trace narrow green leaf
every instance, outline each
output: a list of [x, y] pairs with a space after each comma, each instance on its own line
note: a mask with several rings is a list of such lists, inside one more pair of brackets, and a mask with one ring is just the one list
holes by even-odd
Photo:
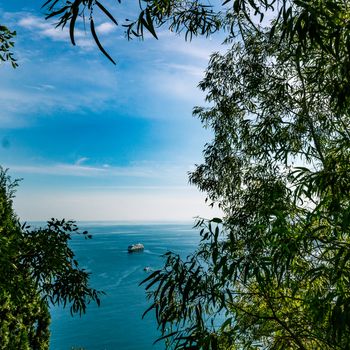
[[96, 0], [96, 4], [110, 19], [117, 27], [118, 23], [114, 17], [112, 15], [100, 2]]
[[78, 6], [74, 6], [73, 8], [72, 6], [72, 17], [70, 23], [70, 28], [69, 30], [71, 42], [73, 45], [77, 45], [75, 43], [74, 33], [75, 29], [75, 25], [77, 17], [79, 12], [79, 8]]
[[116, 63], [111, 57], [105, 50], [101, 44], [97, 36], [95, 29], [95, 27], [93, 19], [91, 17], [90, 22], [90, 27], [92, 35], [98, 47], [103, 54], [115, 65], [116, 65]]

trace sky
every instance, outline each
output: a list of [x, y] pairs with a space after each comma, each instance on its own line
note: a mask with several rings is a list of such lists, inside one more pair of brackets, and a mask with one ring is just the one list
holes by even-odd
[[[117, 28], [105, 17], [95, 11], [97, 31], [104, 46], [117, 63], [113, 65], [99, 52], [89, 32], [80, 27], [76, 34], [76, 46], [71, 45], [67, 30], [55, 29], [53, 21], [45, 21], [45, 12], [39, 8], [43, 1], [0, 1], [0, 23], [17, 32], [15, 53], [19, 66], [16, 70], [5, 64], [0, 65], [0, 166], [8, 169], [12, 178], [22, 178], [14, 200], [15, 211], [23, 221], [46, 220], [52, 217], [79, 220], [156, 221], [191, 221], [197, 216], [209, 218], [221, 214], [204, 203], [205, 195], [188, 184], [188, 172], [194, 169], [194, 165], [202, 162], [202, 151], [205, 143], [210, 141], [211, 135], [192, 114], [193, 106], [204, 105], [204, 94], [196, 87], [203, 76], [211, 53], [222, 49], [219, 38], [197, 39], [187, 42], [181, 37], [162, 29], [158, 32], [159, 41], [147, 36], [144, 41], [137, 40], [127, 41], [122, 28]], [[109, 6], [118, 19], [135, 18], [136, 12], [129, 2], [122, 7], [114, 0]]]

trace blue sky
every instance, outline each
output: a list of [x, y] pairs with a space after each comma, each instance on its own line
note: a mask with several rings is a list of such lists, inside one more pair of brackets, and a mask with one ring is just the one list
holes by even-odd
[[[205, 143], [210, 140], [210, 134], [191, 113], [194, 105], [203, 105], [204, 95], [197, 87], [212, 52], [221, 49], [217, 38], [195, 40], [190, 43], [164, 30], [160, 31], [158, 41], [148, 37], [143, 41], [126, 41], [122, 29], [113, 27], [105, 17], [97, 18], [97, 30], [105, 47], [117, 62], [115, 67], [97, 50], [89, 34], [80, 28], [77, 33], [77, 47], [72, 47], [66, 30], [55, 29], [52, 22], [45, 21], [40, 1], [0, 1], [0, 22], [17, 31], [15, 53], [20, 67], [14, 71], [8, 64], [0, 66], [1, 83], [0, 88], [0, 165], [10, 169], [10, 176], [23, 178], [15, 200], [16, 211], [23, 220], [44, 220], [54, 216], [80, 220], [119, 220], [124, 221], [191, 220], [196, 216], [212, 217], [218, 214], [204, 204], [205, 196], [188, 183], [187, 174], [202, 158], [201, 152]], [[129, 6], [118, 8], [117, 1], [112, 1], [119, 18], [132, 17], [134, 12]]]

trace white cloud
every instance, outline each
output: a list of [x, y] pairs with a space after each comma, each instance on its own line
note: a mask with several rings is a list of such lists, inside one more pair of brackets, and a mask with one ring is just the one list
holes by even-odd
[[105, 34], [109, 34], [115, 31], [117, 28], [115, 24], [108, 22], [104, 22], [96, 27], [96, 29], [97, 33], [105, 35]]
[[51, 38], [51, 39], [64, 41], [68, 39], [69, 35], [68, 31], [66, 30], [55, 29], [53, 23], [45, 21], [44, 19], [31, 15], [27, 15], [18, 21], [18, 25], [26, 29], [37, 32]]
[[[28, 14], [24, 14], [24, 16], [18, 21], [18, 25], [30, 31], [39, 36], [48, 38], [54, 41], [70, 42], [70, 39], [68, 27], [63, 28], [56, 28], [55, 23], [40, 17]], [[83, 48], [91, 48], [95, 46], [93, 40], [89, 37], [85, 31], [79, 29], [75, 29], [74, 34], [76, 41], [77, 45]]]

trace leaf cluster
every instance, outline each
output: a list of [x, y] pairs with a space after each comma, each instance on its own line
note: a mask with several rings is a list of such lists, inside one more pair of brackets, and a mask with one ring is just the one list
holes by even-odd
[[[222, 25], [222, 15], [214, 10], [209, 1], [167, 0], [139, 0], [139, 12], [136, 19], [125, 19], [122, 26], [128, 39], [137, 38], [144, 39], [145, 33], [149, 33], [158, 40], [157, 29], [166, 25], [172, 31], [176, 33], [185, 33], [186, 39], [190, 39], [194, 36], [199, 35], [203, 35], [208, 36], [220, 29]], [[74, 34], [78, 18], [82, 18], [85, 24], [86, 18], [89, 23], [90, 31], [95, 42], [100, 50], [111, 62], [115, 64], [115, 62], [101, 44], [95, 29], [95, 9], [110, 20], [117, 26], [119, 22], [109, 9], [101, 2], [96, 0], [82, 0], [68, 1], [48, 0], [41, 6], [47, 10], [46, 19], [53, 18], [57, 18], [56, 27], [64, 28], [68, 24], [72, 44], [75, 45], [75, 41]], [[118, 0], [119, 5], [122, 0]]]
[[[50, 322], [49, 305], [58, 305], [69, 306], [72, 314], [85, 312], [87, 304], [93, 301], [99, 304], [101, 292], [97, 291], [89, 286], [89, 273], [80, 267], [73, 252], [69, 246], [69, 242], [73, 235], [79, 234], [78, 229], [74, 222], [62, 220], [50, 220], [44, 228], [32, 228], [26, 224], [21, 225], [12, 208], [12, 200], [18, 181], [12, 181], [5, 170], [1, 168], [0, 173], [0, 321], [0, 349], [49, 349], [49, 328]], [[85, 231], [80, 234], [88, 239], [92, 237]]]
[[15, 31], [10, 31], [6, 26], [0, 25], [0, 61], [3, 62], [10, 62], [13, 68], [16, 68], [18, 65], [17, 60], [16, 60], [12, 51], [14, 44], [13, 38], [17, 35]]

